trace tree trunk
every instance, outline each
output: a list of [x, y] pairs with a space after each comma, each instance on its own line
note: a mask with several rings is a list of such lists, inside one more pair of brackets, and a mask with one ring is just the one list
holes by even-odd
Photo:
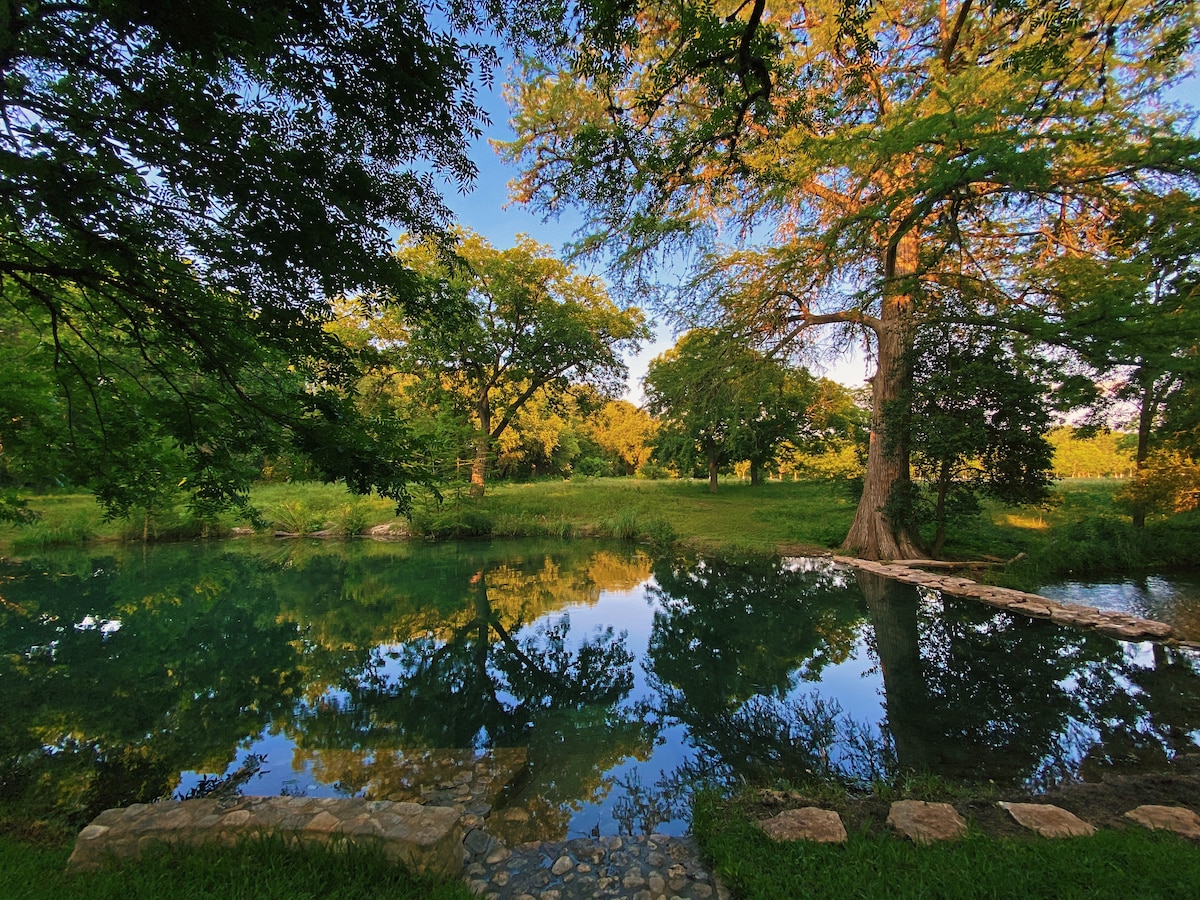
[[911, 379], [909, 356], [914, 329], [911, 291], [917, 264], [918, 239], [911, 233], [899, 240], [894, 253], [889, 253], [885, 265], [884, 295], [880, 317], [876, 326], [877, 368], [871, 380], [872, 392], [871, 426], [863, 491], [852, 525], [843, 545], [844, 550], [867, 560], [923, 557], [919, 538], [903, 523], [890, 522], [884, 508], [893, 497], [907, 493], [910, 485], [908, 426], [906, 421], [897, 421], [896, 402], [907, 395]]
[[709, 493], [716, 493], [718, 489], [718, 464], [715, 451], [709, 451], [707, 464], [709, 480]]
[[762, 464], [751, 460], [750, 465], [750, 482], [752, 487], [761, 485], [762, 477]]
[[[1139, 413], [1137, 443], [1135, 459], [1135, 474], [1140, 473], [1148, 456], [1150, 438], [1154, 419], [1157, 413], [1158, 402], [1155, 378], [1145, 378], [1143, 372], [1142, 394]], [[1133, 512], [1132, 523], [1135, 528], [1144, 528], [1146, 516], [1144, 509], [1139, 507]]]
[[484, 496], [487, 466], [491, 440], [490, 433], [490, 408], [489, 399], [485, 393], [477, 404], [477, 413], [479, 428], [475, 438], [475, 454], [471, 474], [470, 496], [477, 498]]
[[934, 559], [939, 558], [946, 539], [946, 498], [949, 490], [951, 478], [950, 464], [949, 460], [942, 460], [937, 487], [937, 497], [934, 516], [936, 530], [933, 544], [930, 552]]

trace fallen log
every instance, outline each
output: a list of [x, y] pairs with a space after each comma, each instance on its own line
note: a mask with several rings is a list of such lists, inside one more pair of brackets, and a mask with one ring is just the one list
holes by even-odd
[[945, 569], [972, 568], [1007, 566], [1026, 557], [1023, 552], [1008, 560], [989, 560], [955, 561], [924, 559], [892, 560], [890, 564], [918, 568]]

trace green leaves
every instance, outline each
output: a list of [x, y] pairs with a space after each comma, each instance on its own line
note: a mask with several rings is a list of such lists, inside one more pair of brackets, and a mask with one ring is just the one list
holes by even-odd
[[685, 471], [704, 466], [708, 467], [711, 491], [716, 489], [716, 471], [736, 461], [749, 460], [755, 483], [784, 440], [801, 443], [812, 433], [808, 408], [816, 402], [819, 386], [806, 370], [790, 371], [781, 364], [744, 345], [738, 337], [712, 330], [695, 329], [685, 334], [673, 348], [651, 362], [645, 384], [650, 411], [661, 417], [663, 425], [655, 440], [655, 457], [659, 462], [676, 464]]
[[605, 395], [621, 390], [627, 370], [621, 355], [650, 336], [640, 309], [618, 309], [598, 279], [581, 275], [531, 239], [521, 236], [514, 247], [498, 251], [479, 235], [461, 232], [453, 256], [431, 241], [407, 240], [402, 246], [399, 257], [445, 300], [438, 305], [449, 314], [434, 316], [390, 314], [377, 324], [364, 319], [363, 328], [381, 338], [386, 331], [393, 335], [388, 362], [398, 370], [420, 379], [420, 387], [410, 386], [405, 392], [421, 395], [426, 409], [437, 408], [445, 418], [437, 430], [474, 430], [477, 447], [474, 482], [481, 490], [489, 456], [520, 415], [537, 403], [553, 402], [574, 385], [589, 385]]
[[[8, 394], [0, 427], [3, 464], [15, 483], [45, 486], [55, 477], [92, 485], [114, 515], [182, 488], [204, 507], [239, 502], [262, 454], [299, 448], [314, 455], [324, 477], [346, 477], [359, 490], [375, 488], [403, 503], [408, 467], [403, 434], [359, 417], [350, 398], [358, 375], [355, 358], [326, 330], [330, 297], [365, 292], [410, 306], [441, 303], [391, 256], [390, 227], [427, 235], [441, 232], [449, 217], [433, 175], [462, 188], [475, 176], [465, 147], [483, 119], [470, 79], [495, 62], [495, 51], [455, 32], [471, 18], [452, 13], [433, 26], [423, 2], [255, 0], [239, 4], [200, 0], [180, 6], [141, 3], [17, 4], [8, 12], [0, 68], [5, 129], [0, 142], [0, 323], [25, 353], [0, 360], [22, 389]], [[31, 453], [35, 436], [46, 450]]]

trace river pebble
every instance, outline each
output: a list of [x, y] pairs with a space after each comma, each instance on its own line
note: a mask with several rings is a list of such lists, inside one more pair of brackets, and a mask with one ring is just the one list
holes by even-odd
[[583, 838], [566, 841], [528, 843], [508, 848], [468, 834], [464, 846], [468, 851], [467, 878], [473, 893], [488, 900], [580, 900], [587, 898], [636, 898], [642, 900], [704, 900], [711, 897], [726, 900], [731, 896], [702, 862], [695, 844], [687, 837], [656, 836]]

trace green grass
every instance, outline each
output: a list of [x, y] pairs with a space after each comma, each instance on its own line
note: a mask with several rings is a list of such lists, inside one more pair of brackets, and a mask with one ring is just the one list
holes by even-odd
[[723, 482], [716, 494], [709, 493], [706, 482], [679, 480], [646, 481], [637, 479], [599, 478], [582, 480], [496, 486], [486, 501], [495, 514], [517, 521], [565, 521], [579, 532], [624, 538], [636, 537], [654, 539], [656, 530], [704, 549], [765, 551], [800, 546], [815, 550], [834, 546], [844, 537], [853, 516], [855, 501], [831, 482], [770, 482], [759, 487], [736, 481]]
[[[343, 486], [316, 483], [272, 484], [254, 488], [251, 498], [263, 521], [255, 523], [228, 514], [215, 523], [202, 523], [210, 536], [220, 536], [234, 527], [258, 526], [261, 532], [360, 534], [379, 524], [431, 539], [466, 537], [606, 537], [658, 545], [681, 541], [699, 550], [732, 553], [758, 552], [813, 553], [837, 547], [849, 528], [857, 502], [844, 485], [834, 481], [769, 482], [757, 487], [730, 478], [712, 495], [703, 481], [614, 478], [577, 478], [571, 480], [492, 485], [483, 500], [471, 500], [464, 491], [449, 491], [438, 501], [427, 493], [417, 493], [411, 523], [396, 517], [393, 503], [377, 498], [352, 496]], [[1200, 513], [1151, 522], [1138, 531], [1111, 500], [1121, 481], [1077, 478], [1056, 484], [1050, 502], [1037, 508], [1010, 508], [988, 503], [979, 517], [953, 525], [944, 555], [960, 559], [1025, 557], [1019, 564], [983, 573], [985, 578], [1016, 587], [1028, 587], [1064, 576], [1191, 566], [1200, 558]], [[98, 540], [139, 540], [146, 531], [160, 539], [185, 539], [201, 533], [181, 509], [161, 515], [156, 528], [146, 529], [144, 521], [107, 522], [89, 495], [55, 495], [33, 498], [30, 505], [43, 516], [35, 526], [0, 526], [0, 555], [21, 555], [52, 547]]]
[[65, 872], [70, 847], [33, 845], [7, 836], [0, 838], [0, 896], [8, 900], [61, 900], [66, 897], [101, 900], [185, 900], [189, 898], [220, 898], [224, 900], [333, 900], [464, 900], [472, 896], [463, 883], [417, 878], [390, 863], [376, 850], [352, 847], [340, 850], [291, 848], [276, 840], [250, 839], [233, 847], [157, 848], [136, 861], [127, 861], [90, 872]]
[[1200, 556], [1200, 514], [1190, 513], [1148, 521], [1144, 529], [1134, 529], [1128, 517], [1112, 501], [1122, 482], [1108, 479], [1069, 479], [1056, 484], [1049, 502], [1041, 507], [1012, 508], [987, 503], [980, 518], [956, 525], [944, 553], [950, 558], [979, 558], [987, 556], [1010, 559], [1023, 552], [1024, 560], [986, 576], [1008, 586], [1028, 588], [1059, 577], [1195, 566]]
[[695, 804], [693, 825], [699, 844], [739, 900], [790, 900], [794, 898], [1048, 898], [1158, 898], [1194, 896], [1200, 881], [1200, 847], [1173, 835], [1136, 829], [1099, 831], [1093, 837], [1055, 840], [991, 838], [972, 830], [963, 841], [917, 846], [886, 832], [866, 831], [850, 834], [845, 846], [774, 842], [732, 804], [706, 794]]

